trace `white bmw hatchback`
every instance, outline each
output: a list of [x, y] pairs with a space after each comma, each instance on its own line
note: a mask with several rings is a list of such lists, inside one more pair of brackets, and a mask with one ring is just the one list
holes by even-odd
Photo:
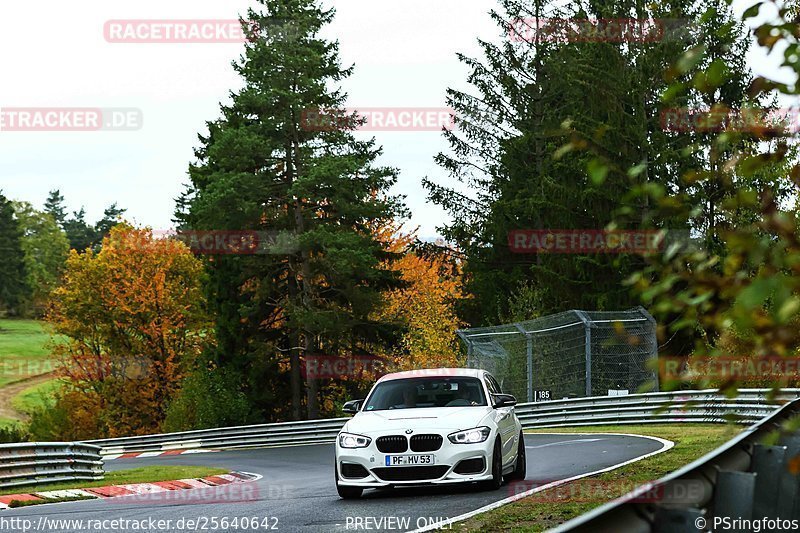
[[487, 371], [470, 369], [435, 369], [403, 372], [383, 376], [374, 386], [365, 400], [355, 400], [345, 404], [345, 412], [355, 413], [338, 435], [335, 447], [335, 475], [338, 493], [343, 498], [359, 498], [364, 489], [410, 485], [464, 483], [479, 482], [487, 491], [499, 488], [504, 478], [524, 480], [526, 471], [525, 447], [520, 424], [514, 412], [515, 398], [502, 392], [496, 380]]

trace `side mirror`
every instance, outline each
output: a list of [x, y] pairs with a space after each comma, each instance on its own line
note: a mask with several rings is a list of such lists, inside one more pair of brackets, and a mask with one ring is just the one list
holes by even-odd
[[360, 411], [361, 405], [364, 400], [351, 400], [344, 404], [342, 409], [344, 413], [355, 414]]
[[510, 407], [516, 405], [517, 401], [513, 395], [507, 394], [497, 394], [493, 396], [494, 403], [493, 406], [495, 408], [506, 407]]

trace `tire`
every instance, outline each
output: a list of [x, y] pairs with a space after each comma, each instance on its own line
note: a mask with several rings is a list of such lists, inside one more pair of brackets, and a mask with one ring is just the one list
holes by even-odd
[[338, 494], [342, 499], [355, 499], [360, 498], [363, 492], [363, 488], [357, 487], [342, 486], [337, 482], [339, 481], [338, 470], [334, 464], [336, 485]]
[[492, 478], [493, 479], [481, 482], [481, 489], [488, 491], [499, 489], [502, 484], [503, 477], [502, 474], [502, 454], [500, 440], [497, 438], [494, 445], [491, 461], [491, 466]]
[[520, 481], [525, 479], [526, 475], [526, 450], [524, 440], [524, 436], [522, 432], [520, 432], [516, 464], [513, 472], [507, 476], [510, 481]]

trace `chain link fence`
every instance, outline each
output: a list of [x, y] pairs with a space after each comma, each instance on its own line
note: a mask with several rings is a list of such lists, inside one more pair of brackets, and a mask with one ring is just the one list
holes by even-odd
[[529, 402], [544, 400], [590, 396], [603, 396], [616, 393], [637, 392], [641, 387], [658, 391], [656, 324], [654, 318], [642, 307], [623, 311], [589, 311], [573, 310], [528, 321], [490, 327], [459, 330], [458, 334], [467, 346], [467, 367], [489, 370], [501, 383], [503, 390]]

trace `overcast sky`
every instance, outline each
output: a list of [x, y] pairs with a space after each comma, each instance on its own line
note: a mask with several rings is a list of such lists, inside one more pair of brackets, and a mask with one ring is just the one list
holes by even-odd
[[[247, 0], [187, 0], [120, 2], [85, 0], [79, 3], [44, 0], [37, 2], [3, 2], [0, 6], [0, 72], [0, 107], [68, 107], [141, 108], [145, 124], [139, 131], [71, 132], [0, 132], [0, 187], [8, 197], [41, 205], [50, 189], [59, 188], [72, 211], [85, 205], [90, 222], [99, 218], [105, 205], [115, 202], [128, 209], [128, 219], [160, 229], [170, 228], [175, 198], [184, 188], [187, 167], [205, 122], [218, 116], [218, 103], [241, 84], [229, 65], [242, 52], [242, 44], [112, 44], [104, 40], [103, 25], [111, 19], [235, 19], [254, 3]], [[343, 64], [356, 63], [356, 72], [344, 85], [351, 107], [443, 107], [446, 87], [465, 87], [466, 70], [455, 58], [456, 51], [478, 56], [475, 38], [495, 38], [499, 32], [486, 15], [496, 0], [404, 0], [400, 3], [376, 0], [336, 0], [337, 18], [326, 34], [340, 39]], [[374, 132], [377, 142], [386, 148], [382, 163], [402, 169], [396, 193], [405, 194], [414, 216], [409, 226], [422, 226], [421, 236], [432, 237], [445, 215], [437, 208], [427, 204], [419, 181], [425, 176], [446, 182], [445, 173], [432, 162], [436, 153], [447, 148], [440, 134], [433, 132]], [[757, 72], [768, 68], [760, 58], [752, 63]]]

